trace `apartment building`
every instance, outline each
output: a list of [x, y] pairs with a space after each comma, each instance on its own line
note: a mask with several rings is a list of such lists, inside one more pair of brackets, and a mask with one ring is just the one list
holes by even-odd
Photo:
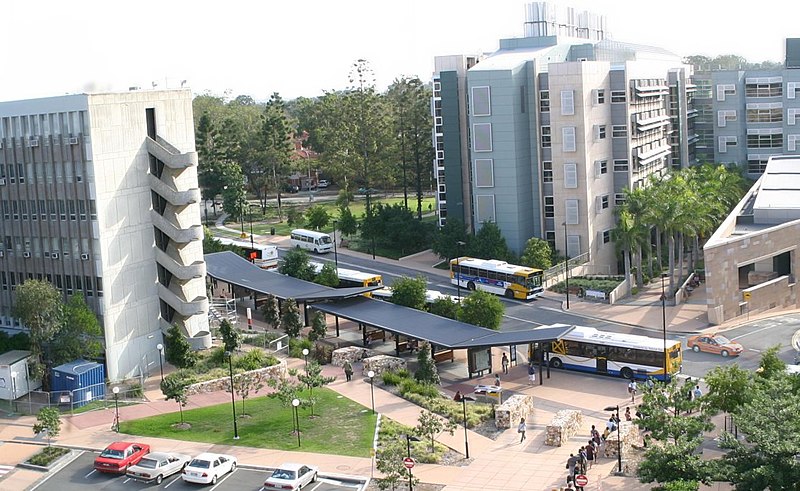
[[769, 158], [774, 156], [800, 153], [800, 39], [787, 39], [784, 68], [772, 70], [717, 70], [698, 72], [694, 77], [694, 84], [704, 87], [702, 105], [705, 109], [699, 120], [705, 129], [703, 143], [698, 150], [700, 157], [703, 161], [722, 163], [733, 163], [743, 167], [750, 178], [757, 178], [764, 173]]
[[605, 19], [592, 13], [535, 2], [527, 7], [524, 37], [500, 40], [499, 50], [483, 58], [437, 57], [435, 63], [433, 108], [440, 223], [455, 216], [478, 229], [484, 221], [496, 222], [512, 250], [520, 253], [529, 237], [548, 239], [552, 247], [573, 257], [582, 256], [597, 266], [597, 272], [618, 272], [618, 261], [610, 233], [615, 226], [615, 207], [623, 202], [624, 189], [646, 185], [649, 176], [694, 164], [695, 131], [691, 71], [678, 56], [657, 48], [607, 40]]
[[157, 344], [163, 342], [162, 331], [176, 323], [197, 347], [210, 344], [200, 214], [191, 94], [189, 89], [76, 95], [0, 103], [0, 265], [0, 327], [9, 330], [24, 328], [12, 316], [16, 287], [29, 279], [49, 280], [66, 298], [81, 293], [100, 319], [104, 330], [108, 378], [116, 380], [146, 372], [158, 364]]

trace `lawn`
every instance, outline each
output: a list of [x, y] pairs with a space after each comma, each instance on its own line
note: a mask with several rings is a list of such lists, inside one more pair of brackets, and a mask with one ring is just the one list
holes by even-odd
[[[127, 434], [175, 439], [180, 440], [283, 450], [298, 450], [297, 437], [293, 432], [293, 416], [291, 408], [283, 407], [278, 399], [258, 397], [246, 401], [245, 408], [250, 417], [238, 418], [239, 441], [233, 439], [231, 404], [224, 404], [189, 410], [184, 410], [184, 420], [192, 425], [191, 429], [185, 430], [172, 427], [181, 420], [178, 412], [120, 423], [120, 431]], [[318, 401], [312, 418], [310, 409], [299, 408], [301, 435], [300, 451], [363, 457], [369, 457], [377, 418], [366, 408], [326, 388], [316, 388], [313, 395]], [[241, 400], [236, 401], [237, 414], [241, 413]]]

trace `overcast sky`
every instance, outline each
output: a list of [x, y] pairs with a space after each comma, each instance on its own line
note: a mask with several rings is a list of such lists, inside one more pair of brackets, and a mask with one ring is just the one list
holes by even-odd
[[[362, 57], [371, 63], [379, 90], [401, 75], [419, 76], [424, 82], [430, 80], [434, 56], [495, 51], [499, 38], [521, 37], [524, 18], [524, 0], [316, 0], [294, 1], [266, 0], [228, 0], [220, 2], [197, 0], [138, 0], [127, 2], [103, 0], [3, 0], [0, 4], [0, 21], [3, 43], [0, 100], [13, 100], [83, 92], [127, 90], [129, 86], [178, 88], [184, 79], [195, 93], [247, 95], [263, 101], [274, 91], [286, 98], [321, 95], [322, 91], [349, 87], [348, 73], [354, 61]], [[786, 0], [762, 0], [743, 7], [723, 0], [664, 0], [655, 3], [638, 0], [554, 0], [558, 3], [605, 14], [610, 31], [616, 40], [663, 47], [683, 56], [693, 54], [738, 54], [752, 61], [783, 61], [786, 37], [800, 37], [797, 17], [798, 7]]]

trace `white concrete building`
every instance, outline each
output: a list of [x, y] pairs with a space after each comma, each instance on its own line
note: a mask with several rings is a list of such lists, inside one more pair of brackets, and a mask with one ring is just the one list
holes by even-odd
[[116, 380], [146, 372], [158, 364], [156, 345], [162, 341], [162, 332], [175, 323], [198, 345], [205, 344], [209, 339], [199, 200], [191, 93], [188, 89], [101, 94], [86, 94], [0, 103], [0, 252], [0, 327], [8, 329], [22, 328], [11, 315], [16, 286], [28, 279], [48, 280], [67, 297], [81, 293], [98, 315], [104, 328], [108, 378]]

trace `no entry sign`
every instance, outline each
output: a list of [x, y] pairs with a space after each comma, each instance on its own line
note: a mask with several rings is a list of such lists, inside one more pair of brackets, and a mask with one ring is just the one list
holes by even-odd
[[408, 469], [412, 469], [413, 468], [415, 464], [415, 460], [413, 458], [409, 457], [403, 459], [404, 466]]

